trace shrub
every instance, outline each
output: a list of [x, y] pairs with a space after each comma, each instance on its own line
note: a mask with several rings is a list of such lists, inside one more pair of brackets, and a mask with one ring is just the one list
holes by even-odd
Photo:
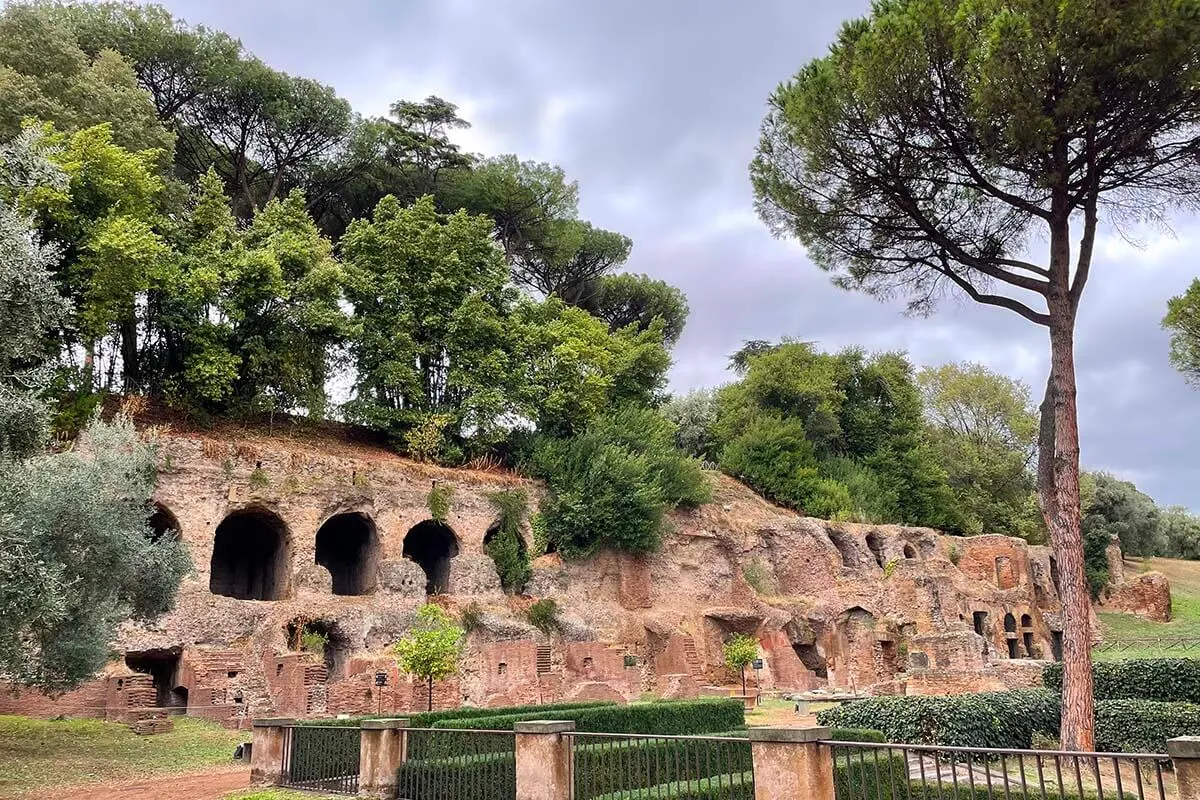
[[460, 624], [464, 631], [468, 634], [481, 627], [483, 623], [483, 610], [477, 602], [471, 601], [462, 611], [460, 615]]
[[435, 483], [430, 491], [427, 502], [431, 517], [438, 522], [445, 522], [450, 511], [454, 490], [453, 485], [446, 483]]
[[446, 720], [434, 723], [433, 728], [475, 728], [489, 730], [509, 730], [515, 722], [533, 719], [570, 719], [576, 722], [577, 730], [589, 732], [677, 735], [695, 735], [721, 732], [744, 727], [744, 707], [741, 701], [733, 698], [703, 698], [705, 699], [610, 706], [546, 712], [545, 706], [531, 712]]
[[1060, 708], [1059, 695], [1044, 688], [952, 696], [886, 696], [857, 701], [818, 713], [820, 725], [878, 729], [892, 742], [992, 748], [1030, 748], [1034, 732], [1057, 731]]
[[665, 512], [672, 508], [696, 506], [708, 500], [712, 490], [698, 462], [675, 447], [673, 425], [651, 409], [627, 408], [594, 420], [585, 431], [569, 439], [541, 438], [529, 465], [533, 474], [546, 480], [550, 492], [540, 508], [547, 542], [565, 557], [585, 557], [604, 547], [635, 553], [654, 551], [660, 546]]
[[853, 753], [847, 753], [834, 759], [834, 773], [835, 795], [839, 800], [878, 800], [882, 798], [898, 797], [904, 790], [897, 787], [907, 788], [909, 777], [908, 765], [903, 755], [891, 755], [877, 760], [873, 757], [861, 759]]
[[[629, 796], [673, 796], [672, 789], [689, 791], [684, 796], [710, 797], [708, 794], [694, 795], [695, 789], [687, 784], [706, 785], [708, 778], [720, 775], [722, 783], [730, 783], [730, 776], [739, 776], [752, 770], [749, 742], [693, 742], [670, 739], [636, 739], [630, 740], [580, 739], [575, 742], [575, 796], [581, 798], [615, 796], [623, 798]], [[642, 795], [648, 788], [651, 794]]]
[[[1093, 665], [1096, 699], [1101, 700], [1140, 699], [1170, 702], [1183, 702], [1200, 703], [1200, 659], [1161, 658], [1157, 659], [1135, 659], [1119, 662], [1101, 662]], [[1043, 685], [1050, 690], [1061, 691], [1062, 681], [1062, 664], [1056, 663], [1047, 666], [1043, 673]]]
[[486, 541], [485, 549], [494, 562], [503, 588], [510, 593], [519, 593], [523, 590], [531, 575], [529, 557], [519, 531], [527, 513], [527, 498], [524, 490], [489, 492], [486, 497], [499, 513], [497, 528]]
[[512, 750], [501, 752], [431, 759], [409, 757], [397, 770], [397, 798], [422, 797], [432, 800], [513, 800], [512, 790], [515, 780], [515, 757]]
[[558, 610], [556, 601], [551, 598], [543, 598], [530, 605], [526, 612], [528, 622], [543, 633], [549, 634], [558, 628]]
[[1096, 704], [1095, 736], [1097, 749], [1102, 751], [1166, 753], [1166, 740], [1179, 736], [1200, 735], [1200, 705], [1180, 702], [1173, 703], [1126, 699], [1101, 701]]
[[[544, 711], [549, 712], [567, 710], [616, 706], [614, 701], [574, 701], [551, 704], [536, 704], [485, 708], [468, 706], [406, 715], [412, 728], [427, 728], [439, 721], [446, 720], [508, 715]], [[370, 715], [342, 718], [299, 720], [294, 724], [301, 725], [331, 726], [342, 727], [358, 727], [363, 720], [395, 717], [394, 712], [383, 715]]]

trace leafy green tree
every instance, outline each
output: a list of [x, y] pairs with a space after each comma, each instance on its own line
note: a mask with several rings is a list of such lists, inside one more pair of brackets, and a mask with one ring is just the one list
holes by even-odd
[[[811, 61], [774, 93], [751, 172], [760, 214], [777, 234], [799, 237], [817, 265], [837, 273], [839, 284], [877, 294], [907, 293], [916, 310], [926, 310], [944, 290], [960, 291], [977, 302], [1007, 309], [1048, 330], [1051, 359], [1039, 445], [1038, 493], [1062, 577], [1065, 614], [1062, 742], [1067, 749], [1094, 749], [1088, 596], [1084, 572], [1079, 495], [1079, 452], [1073, 350], [1075, 321], [1102, 215], [1141, 215], [1160, 219], [1167, 204], [1195, 201], [1200, 137], [1194, 114], [1198, 90], [1200, 19], [1190, 4], [1143, 0], [1118, 4], [1073, 0], [1049, 4], [1032, 0], [893, 0], [874, 4], [869, 17], [846, 23], [827, 55]], [[1045, 241], [1046, 257], [1039, 263], [1024, 257], [1032, 241]]]
[[743, 634], [734, 634], [723, 646], [723, 655], [726, 666], [740, 674], [743, 696], [746, 695], [745, 668], [753, 663], [758, 657], [758, 643], [754, 638]]
[[521, 535], [521, 528], [528, 512], [527, 496], [522, 489], [489, 493], [486, 497], [499, 513], [499, 518], [494, 528], [489, 530], [484, 539], [485, 550], [495, 563], [502, 587], [506, 592], [521, 593], [532, 574], [526, 547]]
[[1193, 281], [1183, 294], [1171, 298], [1168, 302], [1168, 311], [1162, 322], [1163, 327], [1171, 333], [1169, 358], [1172, 365], [1193, 385], [1200, 385], [1200, 278]]
[[53, 335], [66, 323], [70, 306], [57, 290], [53, 276], [60, 254], [57, 248], [43, 242], [30, 221], [17, 208], [38, 186], [60, 191], [67, 185], [67, 177], [50, 160], [44, 135], [37, 129], [27, 129], [9, 143], [0, 146], [0, 462], [30, 455], [43, 445], [47, 432], [48, 409], [40, 394], [49, 381], [51, 365], [58, 349]]
[[147, 520], [155, 479], [153, 447], [138, 440], [131, 423], [120, 419], [111, 425], [94, 420], [73, 450], [16, 461], [0, 461], [0, 477], [7, 489], [0, 501], [0, 670], [19, 683], [57, 692], [71, 688], [92, 677], [108, 661], [118, 624], [131, 617], [149, 620], [171, 608], [180, 581], [190, 567], [186, 546], [169, 535], [154, 539]]
[[432, 711], [434, 681], [447, 678], [455, 674], [464, 649], [465, 631], [455, 623], [443, 609], [434, 604], [427, 604], [418, 609], [416, 621], [407, 634], [393, 646], [401, 671], [427, 681], [428, 694], [428, 710]]
[[647, 330], [656, 318], [663, 321], [663, 335], [669, 347], [677, 344], [685, 325], [689, 311], [683, 291], [662, 281], [652, 279], [647, 276], [628, 273], [602, 275], [583, 290], [579, 303], [581, 307], [608, 323], [612, 331], [634, 324], [640, 330]]
[[511, 317], [515, 294], [507, 285], [507, 271], [501, 255], [491, 242], [492, 221], [463, 212], [439, 215], [430, 196], [405, 209], [395, 198], [384, 198], [371, 218], [353, 222], [341, 243], [348, 276], [347, 297], [354, 307], [356, 335], [351, 345], [356, 371], [355, 398], [347, 409], [354, 418], [399, 435], [426, 414], [447, 413], [456, 417], [449, 433], [461, 439], [469, 432], [482, 443], [494, 442], [502, 434], [498, 424], [506, 413], [523, 410], [511, 387], [523, 371], [512, 351]]
[[710, 389], [699, 389], [682, 396], [672, 397], [661, 406], [660, 410], [663, 415], [676, 426], [676, 445], [685, 452], [697, 458], [716, 459], [711, 430], [716, 418], [717, 410], [716, 393]]
[[152, 99], [142, 90], [129, 63], [110, 48], [87, 53], [79, 45], [71, 27], [51, 7], [12, 3], [0, 15], [0, 140], [16, 136], [24, 120], [34, 117], [69, 133], [104, 123], [111, 124], [115, 144], [134, 151], [155, 151], [159, 157], [158, 167], [169, 165], [175, 137], [159, 122]]
[[722, 469], [769, 499], [806, 512], [820, 478], [815, 452], [800, 419], [780, 417], [776, 414], [767, 413], [754, 416], [741, 432], [729, 439], [721, 451], [720, 462]]
[[1120, 480], [1106, 473], [1098, 473], [1093, 476], [1094, 486], [1089, 501], [1084, 510], [1084, 527], [1087, 532], [1094, 532], [1103, 538], [1105, 545], [1114, 537], [1119, 540], [1123, 553], [1134, 556], [1152, 556], [1162, 552], [1165, 545], [1161, 535], [1159, 510], [1152, 498], [1141, 492], [1130, 482]]
[[995, 373], [978, 364], [963, 363], [922, 369], [917, 379], [922, 393], [931, 446], [947, 473], [966, 534], [1002, 533], [1038, 539], [1043, 525], [1030, 513], [1034, 484], [1031, 466], [1036, 453], [1037, 413], [1030, 398], [1029, 388], [1022, 383]]
[[1161, 554], [1167, 557], [1194, 560], [1200, 560], [1200, 519], [1182, 506], [1172, 506], [1160, 511], [1160, 531], [1164, 543]]
[[655, 551], [661, 544], [664, 515], [670, 508], [695, 506], [710, 499], [710, 487], [697, 462], [675, 448], [673, 426], [652, 410], [627, 406], [612, 415], [598, 418], [582, 432], [568, 439], [543, 437], [536, 447], [530, 466], [532, 473], [547, 480], [549, 492], [539, 511], [548, 543], [566, 558], [585, 557], [606, 548], [635, 553]]

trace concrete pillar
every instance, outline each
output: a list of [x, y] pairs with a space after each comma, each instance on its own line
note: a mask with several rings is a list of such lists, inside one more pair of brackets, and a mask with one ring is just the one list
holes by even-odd
[[397, 771], [407, 758], [407, 729], [410, 723], [407, 718], [363, 720], [360, 725], [360, 757], [359, 794], [371, 797], [392, 797], [396, 787]]
[[834, 776], [832, 755], [829, 747], [819, 743], [830, 738], [830, 729], [826, 727], [806, 728], [751, 728], [749, 732], [754, 772], [755, 800], [834, 800]]
[[1184, 736], [1167, 740], [1167, 752], [1173, 762], [1178, 788], [1177, 796], [1179, 800], [1200, 800], [1200, 736]]
[[527, 721], [514, 723], [515, 744], [516, 800], [571, 800], [573, 789], [571, 784], [572, 764], [572, 750], [570, 740], [562, 734], [575, 730], [575, 723], [571, 720]]
[[282, 776], [285, 739], [295, 720], [290, 718], [253, 719], [252, 728], [251, 771], [252, 783], [262, 785], [278, 785]]

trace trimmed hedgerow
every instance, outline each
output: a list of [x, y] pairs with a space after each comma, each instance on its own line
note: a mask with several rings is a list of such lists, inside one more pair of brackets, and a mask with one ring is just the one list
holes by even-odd
[[860, 700], [818, 713], [818, 721], [824, 725], [879, 729], [889, 742], [999, 748], [1030, 748], [1034, 732], [1057, 731], [1061, 705], [1058, 694], [1045, 689], [1033, 689], [950, 696], [884, 696]]
[[438, 728], [477, 728], [491, 730], [508, 730], [516, 722], [539, 719], [552, 720], [575, 720], [577, 731], [642, 734], [691, 735], [715, 733], [745, 726], [744, 707], [740, 700], [729, 698], [705, 698], [695, 700], [662, 702], [555, 711], [547, 711], [545, 706], [531, 712], [438, 721], [432, 725]]
[[857, 755], [848, 755], [835, 758], [834, 770], [835, 796], [840, 800], [877, 800], [896, 796], [897, 787], [903, 787], [909, 779], [907, 764], [903, 755], [879, 756], [877, 760], [872, 756], [861, 758]]
[[664, 797], [669, 795], [667, 787], [677, 785], [681, 790], [692, 781], [707, 786], [707, 779], [719, 776], [739, 775], [752, 769], [750, 744], [746, 741], [709, 741], [666, 739], [621, 739], [613, 740], [582, 738], [575, 740], [575, 796], [577, 800], [614, 794], [622, 796], [648, 786], [661, 787]]
[[515, 800], [515, 754], [509, 751], [467, 757], [459, 756], [437, 759], [409, 759], [402, 764], [397, 773], [397, 798], [419, 797], [428, 800]]
[[1107, 700], [1096, 703], [1095, 737], [1097, 749], [1102, 751], [1166, 753], [1166, 740], [1177, 736], [1200, 735], [1200, 705], [1189, 703], [1171, 703], [1141, 700]]
[[[1118, 662], [1102, 662], [1093, 664], [1096, 700], [1140, 699], [1167, 702], [1183, 702], [1200, 703], [1200, 659], [1168, 658], [1134, 659]], [[1062, 665], [1056, 663], [1047, 666], [1043, 673], [1043, 686], [1054, 691], [1062, 691]]]
[[446, 720], [542, 712], [554, 712], [566, 710], [606, 707], [618, 705], [613, 701], [597, 700], [599, 701], [579, 701], [550, 704], [533, 704], [518, 706], [507, 706], [487, 708], [466, 706], [436, 711], [411, 714], [403, 712], [381, 715], [371, 715], [341, 718], [298, 720], [296, 725], [357, 727], [363, 720], [400, 717], [409, 719], [409, 727], [416, 728], [432, 727], [435, 723]]

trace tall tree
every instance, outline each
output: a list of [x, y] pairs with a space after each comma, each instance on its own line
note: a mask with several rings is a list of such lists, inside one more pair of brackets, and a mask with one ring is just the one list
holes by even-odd
[[[751, 171], [760, 215], [778, 235], [798, 236], [817, 265], [836, 273], [839, 285], [881, 295], [904, 291], [915, 310], [927, 310], [943, 290], [957, 290], [979, 303], [1005, 308], [1048, 330], [1051, 366], [1042, 411], [1038, 475], [1039, 498], [1059, 564], [1065, 613], [1062, 741], [1070, 749], [1091, 749], [1094, 743], [1088, 593], [1084, 571], [1079, 494], [1079, 454], [1074, 356], [1075, 319], [1091, 264], [1101, 214], [1161, 218], [1170, 204], [1195, 202], [1200, 149], [1200, 18], [1191, 4], [1160, 0], [1118, 2], [1014, 0], [888, 0], [876, 3], [868, 17], [846, 23], [827, 56], [812, 61], [773, 94]], [[1048, 242], [1044, 259], [1027, 255], [1038, 233]]]
[[641, 330], [646, 330], [655, 319], [663, 320], [663, 334], [668, 344], [674, 346], [682, 334], [689, 311], [686, 298], [682, 291], [662, 281], [643, 275], [622, 273], [614, 275], [603, 275], [582, 289], [579, 306], [609, 323], [611, 331], [634, 324]]
[[1193, 281], [1183, 294], [1171, 298], [1168, 302], [1168, 311], [1162, 322], [1163, 327], [1171, 333], [1169, 357], [1171, 363], [1192, 385], [1200, 385], [1200, 278]]

